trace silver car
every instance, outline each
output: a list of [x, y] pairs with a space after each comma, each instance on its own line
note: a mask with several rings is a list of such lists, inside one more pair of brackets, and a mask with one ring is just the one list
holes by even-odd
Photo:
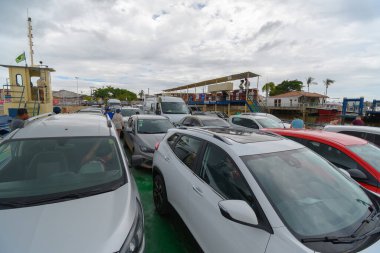
[[166, 117], [157, 115], [135, 115], [130, 117], [126, 125], [124, 133], [124, 137], [125, 143], [131, 152], [132, 156], [131, 164], [136, 167], [138, 166], [150, 168], [152, 164], [153, 156], [155, 149], [155, 144], [162, 140], [166, 133], [168, 129], [175, 127]]
[[129, 170], [122, 146], [111, 122], [105, 116], [90, 114], [60, 114], [35, 118], [24, 127], [9, 134], [0, 145], [0, 252], [13, 253], [44, 253], [91, 252], [105, 253], [116, 252], [144, 252], [143, 213], [140, 199], [134, 179]]

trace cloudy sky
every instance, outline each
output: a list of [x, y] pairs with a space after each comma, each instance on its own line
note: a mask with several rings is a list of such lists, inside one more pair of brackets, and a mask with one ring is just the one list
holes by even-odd
[[[33, 21], [35, 52], [35, 61], [41, 61], [57, 70], [53, 75], [53, 90], [66, 89], [76, 92], [76, 81], [74, 77], [79, 77], [79, 91], [88, 92], [90, 86], [99, 87], [110, 84], [136, 92], [150, 88], [150, 92], [158, 92], [163, 89], [246, 71], [251, 71], [261, 75], [259, 87], [270, 81], [277, 83], [287, 79], [297, 79], [303, 81], [310, 75], [319, 83], [309, 90], [324, 93], [323, 80], [329, 78], [337, 81], [328, 89], [328, 95], [333, 98], [365, 96], [366, 100], [380, 99], [380, 1], [376, 0], [214, 0], [180, 0], [176, 1], [162, 0], [24, 0], [0, 0], [0, 64], [15, 64], [14, 59], [25, 50], [28, 54], [26, 17], [27, 9]], [[0, 83], [4, 83], [7, 76], [5, 69], [0, 69]]]

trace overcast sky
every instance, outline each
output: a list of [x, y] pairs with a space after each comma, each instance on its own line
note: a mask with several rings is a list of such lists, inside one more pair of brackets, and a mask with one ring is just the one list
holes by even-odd
[[[193, 1], [138, 0], [14, 0], [10, 1], [0, 0], [0, 64], [15, 64], [15, 58], [25, 50], [29, 61], [26, 19], [27, 8], [33, 21], [35, 52], [35, 62], [41, 61], [57, 70], [53, 75], [53, 90], [66, 89], [76, 92], [76, 81], [74, 77], [79, 77], [79, 91], [88, 92], [90, 86], [100, 87], [110, 84], [136, 92], [150, 88], [150, 92], [158, 92], [163, 89], [246, 71], [251, 71], [261, 75], [259, 87], [270, 81], [277, 83], [287, 79], [297, 79], [303, 81], [310, 75], [319, 83], [309, 89], [314, 92], [324, 93], [323, 80], [329, 78], [337, 81], [328, 89], [328, 95], [333, 98], [365, 96], [366, 100], [380, 99], [380, 1], [376, 0], [226, 0]], [[7, 76], [5, 69], [0, 69], [0, 83], [4, 83]]]

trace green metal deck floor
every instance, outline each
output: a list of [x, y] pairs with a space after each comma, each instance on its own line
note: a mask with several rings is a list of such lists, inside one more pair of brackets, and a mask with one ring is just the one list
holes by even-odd
[[147, 253], [192, 253], [201, 252], [200, 248], [179, 216], [174, 210], [168, 216], [162, 217], [155, 211], [152, 192], [153, 187], [151, 170], [147, 169], [136, 169], [132, 168], [132, 172], [138, 187], [144, 211], [145, 223], [145, 238], [146, 242], [145, 251]]

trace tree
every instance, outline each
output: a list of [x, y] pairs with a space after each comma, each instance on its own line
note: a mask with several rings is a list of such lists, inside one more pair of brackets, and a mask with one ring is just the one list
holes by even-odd
[[272, 82], [268, 82], [270, 83], [266, 83], [262, 88], [263, 93], [264, 91], [268, 94], [270, 91], [274, 91], [276, 87], [276, 85]]
[[309, 86], [312, 85], [316, 85], [319, 83], [315, 82], [314, 83], [314, 78], [312, 77], [308, 77], [306, 81], [307, 86], [308, 90], [307, 90], [309, 93]]
[[327, 97], [327, 91], [329, 86], [333, 84], [333, 83], [336, 81], [328, 78], [324, 81], [324, 84], [326, 88], [325, 94]]
[[93, 96], [98, 99], [100, 98], [103, 100], [105, 100], [111, 98], [115, 98], [121, 100], [126, 100], [130, 101], [135, 100], [137, 99], [137, 95], [134, 93], [125, 89], [115, 88], [111, 86], [108, 86], [104, 88], [99, 88], [94, 91]]
[[276, 86], [275, 89], [270, 91], [270, 96], [273, 96], [282, 94], [293, 91], [301, 91], [301, 90], [303, 86], [303, 82], [296, 79], [297, 80], [285, 80], [281, 83]]

